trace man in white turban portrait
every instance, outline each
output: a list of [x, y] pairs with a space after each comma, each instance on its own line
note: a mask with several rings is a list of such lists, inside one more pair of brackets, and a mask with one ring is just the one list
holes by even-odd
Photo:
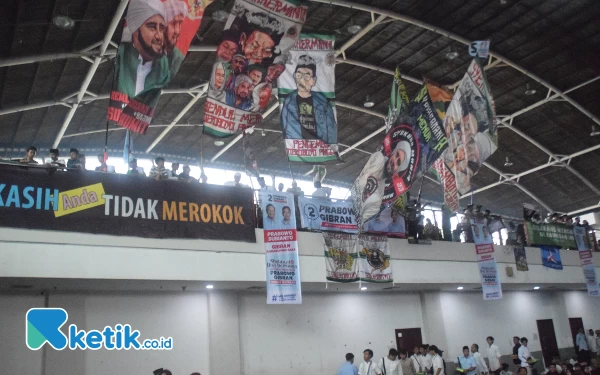
[[164, 2], [167, 26], [165, 37], [165, 50], [170, 66], [170, 70], [171, 76], [174, 76], [179, 69], [185, 57], [181, 50], [176, 46], [179, 39], [183, 22], [188, 12], [187, 4], [183, 1], [179, 0], [167, 0]]
[[[167, 27], [165, 5], [159, 0], [131, 0], [129, 6], [126, 18], [126, 23], [131, 35], [131, 42], [122, 41], [119, 47], [115, 75], [118, 80], [118, 91], [126, 94], [131, 98], [142, 96], [141, 101], [151, 106], [157, 103], [146, 103], [143, 99], [143, 94], [153, 89], [160, 89], [168, 83], [170, 78], [169, 63], [165, 54], [165, 35]], [[149, 95], [149, 100], [153, 102], [158, 100], [158, 95]]]

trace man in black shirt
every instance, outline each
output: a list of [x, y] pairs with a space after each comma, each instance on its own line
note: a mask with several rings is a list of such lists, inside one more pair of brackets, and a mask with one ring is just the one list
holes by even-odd
[[521, 362], [518, 357], [518, 351], [521, 346], [520, 342], [520, 338], [516, 336], [513, 337], [513, 342], [515, 345], [513, 348], [513, 354], [512, 359], [513, 357], [513, 363], [518, 366], [520, 366]]

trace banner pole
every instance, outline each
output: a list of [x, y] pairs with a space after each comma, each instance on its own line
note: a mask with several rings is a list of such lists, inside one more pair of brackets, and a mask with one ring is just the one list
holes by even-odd
[[292, 171], [291, 165], [288, 159], [288, 166], [292, 180], [295, 180], [294, 175]]
[[107, 148], [108, 140], [109, 126], [109, 122], [107, 119], [106, 124], [105, 141], [104, 150], [104, 154], [103, 158], [104, 162], [104, 165], [102, 169], [103, 172], [107, 172], [107, 163], [106, 165], [107, 159]]

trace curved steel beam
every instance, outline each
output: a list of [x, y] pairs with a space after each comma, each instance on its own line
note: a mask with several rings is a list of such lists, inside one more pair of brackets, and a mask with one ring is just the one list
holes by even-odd
[[[403, 15], [387, 10], [367, 5], [344, 0], [311, 0], [314, 2], [340, 6], [378, 14], [423, 28], [459, 42], [469, 46], [472, 41], [462, 36], [425, 22], [421, 21], [409, 16]], [[554, 85], [517, 63], [496, 52], [490, 50], [490, 55], [510, 66], [553, 91], [564, 99], [597, 124], [600, 124], [600, 119], [571, 98], [566, 96], [564, 92]]]

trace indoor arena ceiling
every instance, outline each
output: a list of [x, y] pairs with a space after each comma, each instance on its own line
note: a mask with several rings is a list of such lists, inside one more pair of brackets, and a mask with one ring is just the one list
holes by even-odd
[[[382, 128], [387, 109], [393, 69], [400, 64], [410, 96], [414, 95], [423, 76], [450, 87], [462, 78], [471, 60], [465, 42], [489, 39], [492, 58], [488, 61], [487, 74], [501, 127], [499, 131], [499, 147], [475, 177], [473, 201], [501, 214], [518, 217], [522, 203], [530, 203], [552, 211], [575, 213], [600, 208], [600, 136], [590, 137], [594, 124], [600, 129], [600, 21], [600, 2], [591, 0], [391, 0], [309, 1], [309, 13], [303, 30], [337, 35], [336, 47], [346, 49], [338, 57], [336, 69], [336, 95], [339, 135], [342, 152], [352, 145], [365, 141], [343, 154], [344, 163], [328, 166], [326, 182], [349, 187], [381, 140], [382, 132], [364, 140]], [[112, 84], [115, 47], [120, 39], [125, 0], [3, 0], [0, 5], [0, 157], [22, 155], [25, 148], [35, 144], [43, 155], [56, 143], [62, 151], [75, 146], [90, 156], [102, 151], [105, 139], [107, 96]], [[209, 15], [216, 9], [231, 8], [233, 1], [217, 2], [210, 6], [183, 65], [161, 97], [149, 133], [134, 136], [134, 149], [139, 156], [163, 154], [169, 159], [197, 163], [202, 148], [206, 165], [242, 169], [242, 142], [237, 142], [224, 152], [201, 131], [205, 84], [215, 57], [214, 49], [225, 23], [214, 22]], [[273, 111], [251, 137], [260, 166], [266, 174], [290, 175], [281, 137], [278, 111]], [[423, 181], [423, 201], [442, 201], [442, 187], [430, 180]], [[112, 127], [107, 142], [115, 157], [122, 151], [125, 132]], [[71, 31], [55, 27], [52, 18], [63, 14], [77, 20]], [[307, 173], [311, 166], [292, 164], [291, 169], [295, 175]], [[355, 36], [346, 31], [353, 24], [362, 25], [363, 31]], [[367, 95], [377, 104], [368, 110], [362, 106]], [[458, 52], [457, 58], [447, 59], [448, 52]], [[470, 202], [471, 196], [461, 199], [462, 207]], [[505, 166], [507, 156], [514, 165]]]

